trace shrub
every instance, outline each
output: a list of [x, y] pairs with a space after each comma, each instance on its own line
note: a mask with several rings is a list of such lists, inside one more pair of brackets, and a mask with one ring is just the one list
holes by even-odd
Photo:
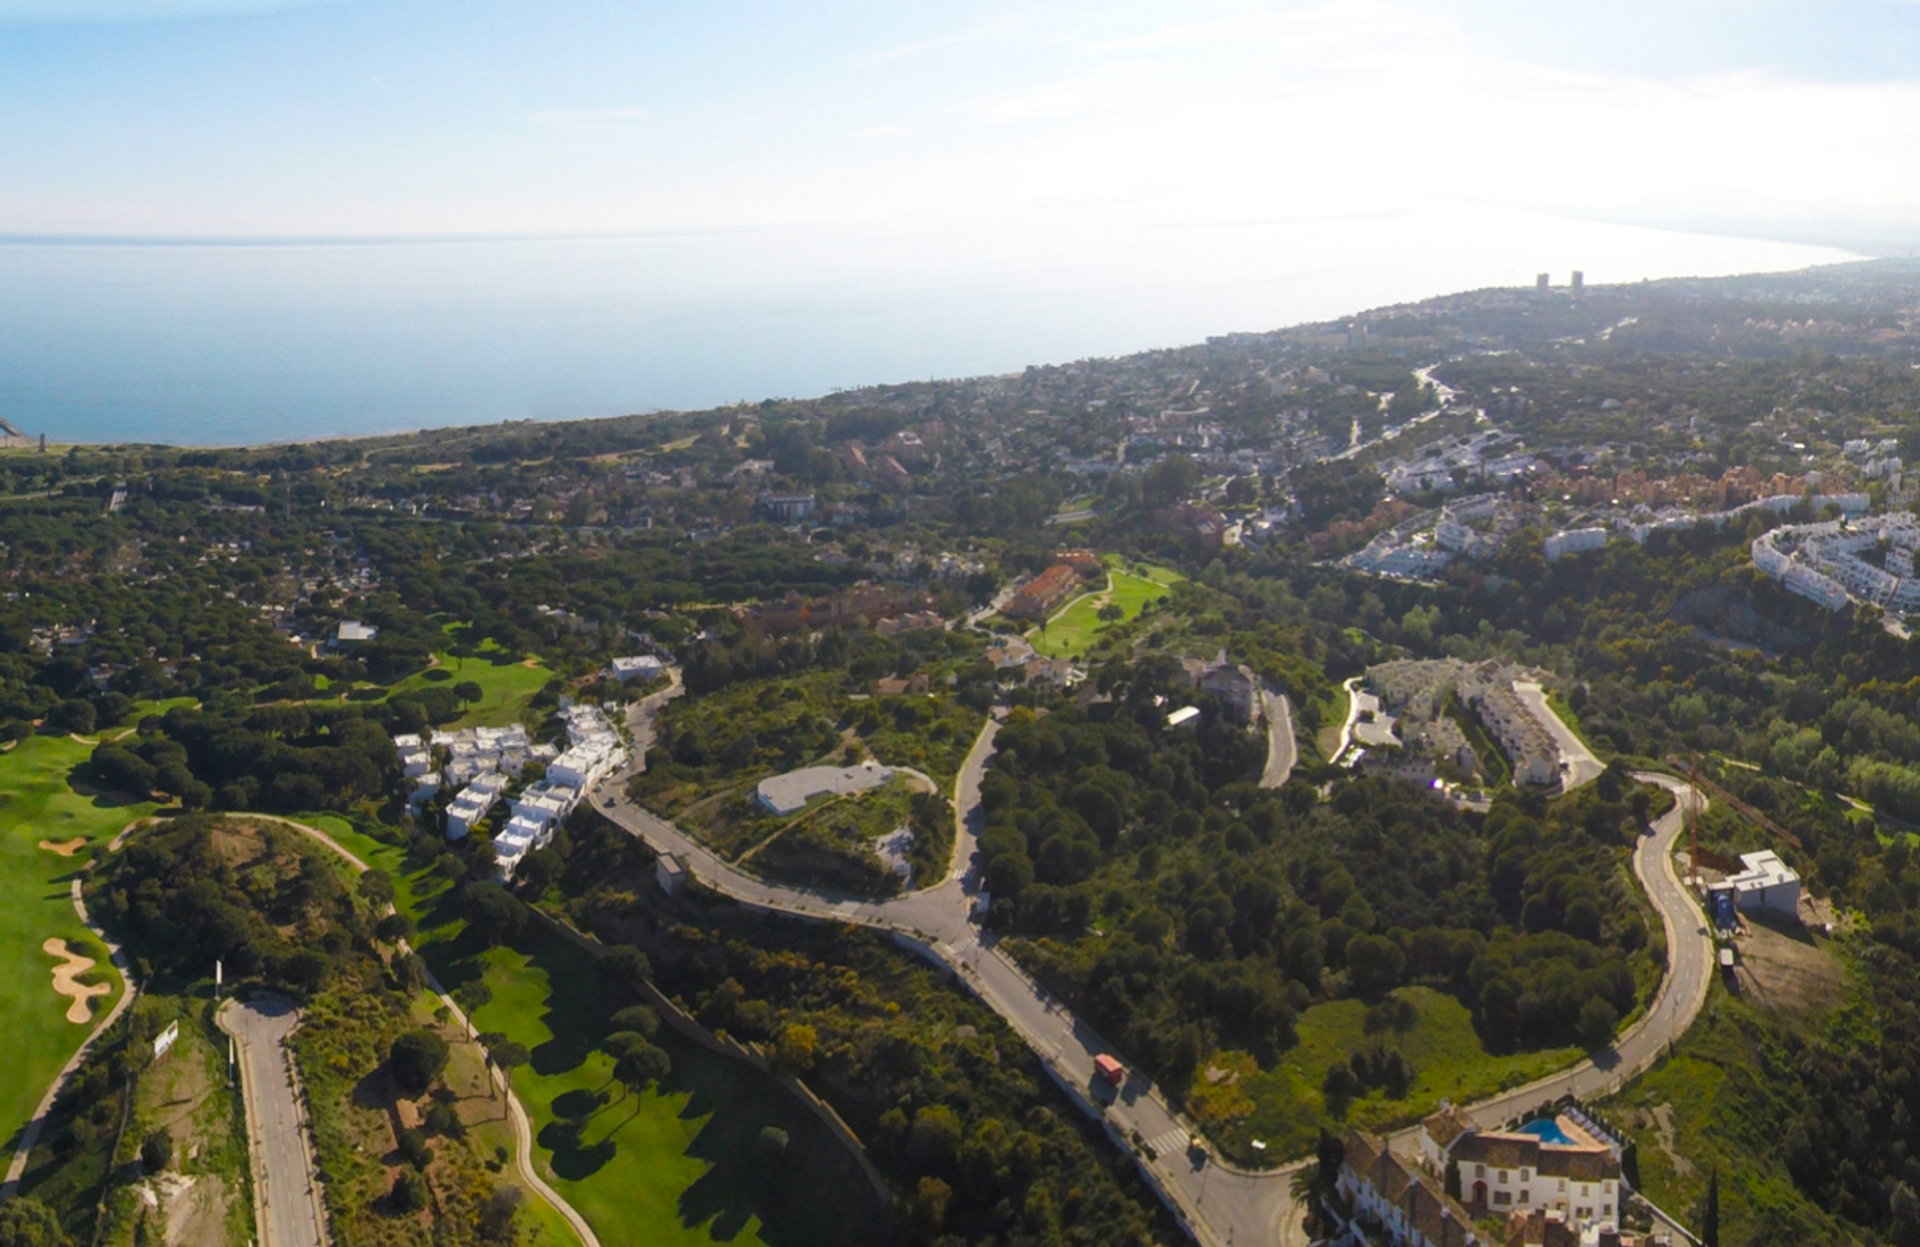
[[56, 732], [85, 734], [92, 731], [96, 724], [96, 711], [91, 703], [80, 699], [71, 699], [58, 703], [46, 717], [46, 725]]
[[398, 1085], [409, 1095], [417, 1096], [425, 1092], [446, 1066], [450, 1053], [447, 1043], [434, 1031], [417, 1028], [402, 1035], [394, 1041], [389, 1056], [389, 1066]]
[[424, 1115], [425, 1130], [432, 1135], [458, 1139], [463, 1135], [464, 1129], [455, 1111], [448, 1105], [441, 1103], [434, 1103], [428, 1107]]
[[414, 1169], [404, 1167], [396, 1175], [389, 1193], [389, 1201], [394, 1211], [401, 1214], [415, 1213], [426, 1207], [428, 1202], [428, 1189], [424, 1177]]
[[513, 1228], [514, 1215], [522, 1200], [521, 1191], [516, 1187], [504, 1186], [495, 1189], [482, 1206], [477, 1227], [482, 1239], [489, 1242], [510, 1243], [514, 1241]]
[[70, 1247], [70, 1243], [53, 1212], [36, 1200], [17, 1196], [0, 1204], [0, 1247]]
[[174, 1145], [172, 1135], [167, 1129], [161, 1128], [151, 1132], [142, 1141], [139, 1154], [144, 1170], [148, 1173], [157, 1173], [166, 1169], [172, 1161]]
[[613, 1014], [610, 1021], [616, 1031], [628, 1031], [637, 1033], [646, 1039], [651, 1039], [659, 1032], [660, 1020], [656, 1013], [649, 1007], [642, 1005], [634, 1005], [622, 1009]]
[[524, 928], [527, 918], [525, 906], [499, 886], [489, 882], [477, 882], [468, 885], [465, 890], [469, 918], [481, 935], [492, 946], [511, 940]]
[[427, 1142], [425, 1133], [418, 1128], [404, 1128], [398, 1134], [396, 1141], [396, 1148], [400, 1158], [416, 1170], [423, 1170], [431, 1163], [434, 1154]]

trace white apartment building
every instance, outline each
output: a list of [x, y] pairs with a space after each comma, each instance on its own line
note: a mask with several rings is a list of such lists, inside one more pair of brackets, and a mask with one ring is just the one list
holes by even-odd
[[1591, 527], [1557, 532], [1545, 538], [1544, 548], [1546, 560], [1553, 563], [1563, 556], [1599, 548], [1606, 544], [1608, 534], [1604, 528]]
[[1744, 870], [1708, 887], [1709, 892], [1726, 890], [1733, 892], [1735, 907], [1742, 910], [1764, 910], [1797, 917], [1801, 885], [1800, 877], [1771, 850], [1740, 855]]
[[507, 777], [497, 772], [489, 772], [476, 777], [454, 797], [446, 810], [447, 838], [457, 841], [469, 834], [475, 824], [485, 817], [499, 800], [508, 783]]

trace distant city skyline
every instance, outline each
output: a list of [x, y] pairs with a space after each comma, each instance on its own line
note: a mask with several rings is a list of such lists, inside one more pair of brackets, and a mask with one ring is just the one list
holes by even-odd
[[1904, 219], [1920, 202], [1920, 171], [1909, 159], [1920, 123], [1920, 5], [1883, 0], [1814, 5], [1732, 0], [1568, 6], [1485, 0], [1188, 3], [1178, 10], [1138, 2], [729, 4], [278, 3], [243, 0], [0, 0], [0, 235], [268, 237], [503, 235], [878, 223], [929, 239], [954, 220], [1017, 235], [1079, 216], [1176, 230], [1475, 203], [1705, 232], [1743, 233], [1887, 252], [1920, 240]]

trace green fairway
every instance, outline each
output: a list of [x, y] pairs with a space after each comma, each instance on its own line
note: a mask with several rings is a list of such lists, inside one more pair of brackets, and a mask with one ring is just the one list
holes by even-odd
[[9, 1145], [30, 1117], [45, 1089], [93, 1026], [66, 1021], [69, 999], [52, 991], [53, 957], [41, 949], [48, 937], [66, 939], [97, 964], [81, 981], [111, 983], [112, 991], [91, 1001], [95, 1018], [117, 1001], [124, 987], [107, 962], [106, 952], [74, 914], [68, 884], [88, 848], [68, 859], [37, 847], [42, 840], [61, 845], [78, 838], [90, 844], [110, 839], [130, 822], [153, 812], [155, 805], [94, 791], [85, 784], [91, 748], [63, 736], [33, 736], [0, 757], [0, 950], [0, 1015], [6, 1016], [9, 1058], [0, 1074], [0, 1116]]
[[[1102, 632], [1117, 623], [1129, 622], [1138, 617], [1148, 602], [1165, 597], [1170, 586], [1183, 578], [1175, 571], [1141, 564], [1124, 571], [1118, 559], [1108, 558], [1109, 585], [1107, 590], [1080, 597], [1050, 619], [1044, 632], [1036, 628], [1026, 635], [1038, 653], [1050, 657], [1078, 657], [1086, 652]], [[1121, 619], [1111, 621], [1101, 620], [1097, 614], [1109, 602], [1121, 608]]]
[[389, 694], [435, 686], [448, 688], [469, 681], [481, 686], [483, 696], [449, 727], [502, 726], [519, 721], [529, 702], [553, 676], [543, 665], [527, 666], [525, 661], [498, 649], [489, 641], [471, 658], [461, 659], [446, 653], [436, 654], [437, 664], [393, 684]]
[[[1367, 1129], [1385, 1129], [1420, 1120], [1445, 1097], [1457, 1103], [1472, 1102], [1569, 1066], [1582, 1055], [1575, 1049], [1551, 1049], [1498, 1057], [1485, 1052], [1467, 1009], [1455, 997], [1424, 987], [1408, 987], [1392, 994], [1414, 1006], [1416, 1020], [1407, 1030], [1367, 1034], [1365, 1004], [1346, 999], [1310, 1007], [1296, 1025], [1299, 1042], [1272, 1067], [1262, 1071], [1247, 1054], [1222, 1053], [1197, 1074], [1188, 1104], [1227, 1154], [1236, 1160], [1277, 1162], [1309, 1153], [1321, 1124], [1338, 1128], [1342, 1122], [1327, 1117], [1320, 1086], [1329, 1066], [1377, 1044], [1406, 1055], [1416, 1074], [1406, 1097], [1390, 1101], [1378, 1089], [1354, 1101], [1342, 1120]], [[1267, 1144], [1264, 1154], [1250, 1146], [1255, 1138]]]
[[[536, 1162], [544, 1178], [591, 1223], [604, 1243], [691, 1244], [719, 1241], [771, 1247], [826, 1247], [882, 1240], [879, 1204], [847, 1155], [818, 1122], [768, 1075], [691, 1043], [663, 1024], [656, 1041], [671, 1057], [674, 1069], [662, 1086], [635, 1097], [610, 1084], [611, 1062], [596, 1047], [610, 1030], [609, 1015], [629, 1000], [606, 986], [588, 954], [535, 921], [512, 947], [483, 948], [445, 904], [444, 883], [427, 873], [404, 874], [398, 849], [352, 831], [340, 819], [311, 819], [369, 863], [394, 872], [397, 898], [419, 922], [421, 953], [448, 990], [478, 977], [492, 990], [492, 1001], [474, 1014], [476, 1028], [502, 1032], [532, 1052], [532, 1063], [513, 1072], [514, 1085], [533, 1123]], [[762, 1160], [755, 1144], [764, 1125], [786, 1130], [791, 1146], [774, 1165]], [[585, 1120], [575, 1141], [562, 1119]]]

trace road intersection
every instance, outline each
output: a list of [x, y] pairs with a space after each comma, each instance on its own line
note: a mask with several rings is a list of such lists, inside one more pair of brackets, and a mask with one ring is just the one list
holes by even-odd
[[[1025, 1039], [1063, 1090], [1103, 1125], [1116, 1144], [1134, 1154], [1142, 1171], [1204, 1247], [1238, 1244], [1299, 1245], [1306, 1241], [1290, 1181], [1298, 1165], [1270, 1171], [1243, 1171], [1201, 1151], [1156, 1146], [1200, 1133], [1149, 1079], [1135, 1071], [1109, 1103], [1096, 1093], [1093, 1058], [1116, 1051], [1090, 1025], [1018, 967], [972, 920], [980, 883], [974, 860], [983, 817], [979, 788], [1000, 724], [990, 717], [963, 763], [953, 791], [957, 835], [948, 877], [925, 889], [882, 901], [775, 884], [739, 869], [675, 825], [634, 804], [627, 795], [627, 780], [643, 769], [658, 709], [681, 692], [677, 671], [669, 687], [639, 702], [628, 716], [635, 747], [629, 767], [604, 781], [593, 797], [599, 812], [659, 853], [674, 853], [700, 882], [742, 903], [799, 917], [844, 921], [890, 932], [898, 942], [952, 972]], [[1602, 1095], [1648, 1065], [1689, 1025], [1704, 1001], [1710, 951], [1700, 913], [1671, 870], [1671, 854], [1692, 789], [1669, 777], [1649, 774], [1641, 778], [1666, 786], [1682, 799], [1638, 846], [1633, 865], [1664, 921], [1671, 967], [1651, 1008], [1608, 1049], [1570, 1069], [1470, 1108], [1485, 1123], [1502, 1122], [1520, 1108], [1565, 1094]]]

